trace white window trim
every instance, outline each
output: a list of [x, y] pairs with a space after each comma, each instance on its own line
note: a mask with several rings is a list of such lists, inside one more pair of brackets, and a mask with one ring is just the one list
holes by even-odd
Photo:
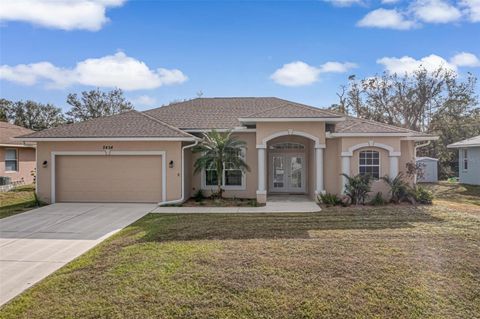
[[[15, 157], [16, 163], [16, 170], [5, 170], [4, 173], [7, 174], [11, 174], [18, 173], [19, 171], [19, 152], [17, 148], [5, 148], [5, 153], [4, 164], [6, 168], [6, 163], [7, 161], [6, 156], [7, 150], [14, 150], [16, 155]], [[14, 161], [12, 160], [7, 160], [10, 161]]]
[[[378, 179], [374, 177], [373, 176], [371, 177], [375, 179], [373, 180], [379, 180], [381, 177], [382, 164], [381, 159], [381, 154], [379, 151], [372, 149], [363, 149], [358, 152], [358, 174], [360, 174], [360, 165], [361, 167], [360, 160], [360, 154], [363, 152], [368, 151], [373, 152], [377, 152], [379, 156], [379, 162], [378, 166], [379, 170], [379, 175]], [[375, 167], [378, 165], [371, 165], [363, 164], [363, 166], [368, 167]]]
[[[469, 165], [468, 150], [469, 149], [465, 148], [463, 149], [462, 150], [462, 161], [461, 163], [462, 167], [462, 171], [464, 172], [468, 172]], [[465, 168], [465, 163], [467, 163], [467, 168]]]
[[166, 178], [167, 176], [166, 151], [111, 151], [109, 155], [108, 155], [103, 151], [58, 151], [54, 152], [51, 152], [51, 162], [50, 167], [51, 187], [50, 191], [51, 193], [50, 200], [52, 204], [56, 202], [56, 187], [55, 182], [56, 178], [55, 174], [56, 170], [55, 166], [56, 156], [75, 156], [80, 155], [91, 156], [118, 156], [122, 155], [133, 156], [144, 156], [146, 155], [161, 156], [162, 164], [162, 202], [166, 202], [166, 193], [167, 187]]
[[[222, 173], [222, 189], [226, 191], [228, 190], [235, 191], [233, 190], [238, 190], [242, 191], [246, 190], [246, 172], [242, 170], [242, 184], [238, 186], [231, 186], [225, 185], [225, 167]], [[205, 169], [202, 169], [201, 174], [201, 189], [204, 190], [212, 191], [216, 191], [218, 187], [217, 185], [206, 185], [206, 173]], [[242, 150], [244, 154], [244, 160], [246, 163], [247, 159], [247, 148], [243, 147]]]

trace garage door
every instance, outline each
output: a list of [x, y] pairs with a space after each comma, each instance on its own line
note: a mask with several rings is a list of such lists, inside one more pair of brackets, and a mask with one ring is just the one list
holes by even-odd
[[56, 202], [160, 202], [162, 198], [162, 163], [161, 156], [125, 156], [56, 156], [55, 166], [56, 192]]

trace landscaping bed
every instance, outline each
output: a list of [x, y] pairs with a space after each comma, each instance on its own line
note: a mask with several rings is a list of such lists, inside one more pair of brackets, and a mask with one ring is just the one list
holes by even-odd
[[256, 201], [256, 199], [251, 199], [229, 198], [208, 198], [196, 199], [192, 198], [177, 206], [186, 207], [254, 207], [265, 206], [265, 204], [261, 204]]

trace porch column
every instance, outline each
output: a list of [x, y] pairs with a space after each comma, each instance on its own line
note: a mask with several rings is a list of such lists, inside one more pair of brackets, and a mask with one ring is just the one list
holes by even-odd
[[390, 156], [390, 164], [389, 177], [391, 178], [395, 178], [399, 173], [399, 156]]
[[265, 185], [266, 185], [265, 181], [266, 177], [266, 166], [265, 157], [266, 149], [262, 145], [258, 145], [260, 146], [257, 146], [258, 156], [258, 188], [256, 193], [257, 197], [257, 202], [262, 203], [266, 203], [267, 194]]
[[315, 199], [320, 194], [324, 193], [324, 189], [323, 164], [323, 148], [316, 146], [315, 149], [316, 172], [316, 182]]
[[[342, 173], [347, 175], [350, 176], [350, 156], [342, 156]], [[346, 177], [342, 175], [341, 184], [342, 182], [341, 189], [341, 194], [344, 194], [345, 188], [346, 183], [347, 185], [347, 179]]]

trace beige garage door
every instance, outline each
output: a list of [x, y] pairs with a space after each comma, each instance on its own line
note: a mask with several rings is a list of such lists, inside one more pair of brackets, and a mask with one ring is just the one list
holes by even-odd
[[161, 156], [105, 156], [56, 156], [56, 202], [160, 202], [162, 198], [162, 163]]

